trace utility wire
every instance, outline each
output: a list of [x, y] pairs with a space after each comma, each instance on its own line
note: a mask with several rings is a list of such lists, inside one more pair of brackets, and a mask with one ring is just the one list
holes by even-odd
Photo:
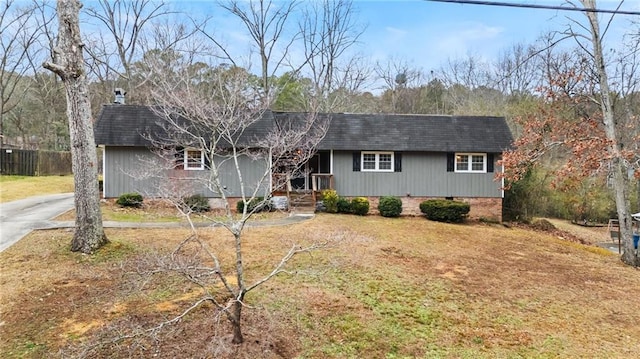
[[636, 11], [632, 11], [604, 9], [593, 8], [593, 9], [575, 7], [544, 5], [529, 4], [506, 2], [474, 0], [422, 0], [425, 1], [448, 3], [495, 6], [506, 7], [542, 9], [553, 10], [572, 11], [583, 12], [602, 13], [624, 15], [640, 15], [640, 12]]

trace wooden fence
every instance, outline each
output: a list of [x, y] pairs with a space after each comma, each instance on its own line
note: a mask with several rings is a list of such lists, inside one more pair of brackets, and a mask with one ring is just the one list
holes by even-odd
[[0, 149], [0, 174], [5, 175], [39, 176], [50, 175], [64, 175], [72, 173], [71, 156], [71, 152], [46, 151], [30, 150], [8, 149]]

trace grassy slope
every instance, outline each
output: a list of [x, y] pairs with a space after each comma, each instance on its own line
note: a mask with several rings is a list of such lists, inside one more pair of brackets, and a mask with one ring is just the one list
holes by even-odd
[[10, 176], [2, 175], [0, 178], [0, 203], [26, 198], [32, 196], [50, 194], [65, 193], [74, 191], [73, 176], [43, 176], [39, 177], [19, 176]]
[[[549, 235], [497, 226], [440, 224], [419, 218], [388, 219], [372, 216], [321, 215], [309, 222], [288, 227], [247, 229], [245, 241], [247, 268], [251, 278], [269, 271], [291, 244], [322, 238], [338, 238], [330, 248], [294, 259], [295, 273], [280, 276], [249, 296], [245, 316], [246, 343], [237, 349], [229, 344], [224, 319], [218, 324], [211, 312], [202, 309], [162, 335], [160, 341], [125, 342], [92, 348], [91, 356], [113, 358], [151, 355], [146, 350], [154, 347], [162, 357], [201, 357], [268, 357], [473, 358], [640, 357], [640, 346], [635, 338], [640, 329], [640, 299], [634, 289], [640, 286], [638, 271], [622, 266], [617, 258], [604, 251], [567, 242]], [[130, 331], [137, 326], [148, 327], [183, 310], [200, 292], [171, 276], [151, 280], [139, 292], [140, 284], [131, 270], [130, 262], [143, 252], [167, 250], [186, 235], [182, 230], [110, 230], [111, 245], [91, 258], [67, 252], [70, 234], [63, 231], [37, 232], [0, 254], [0, 338], [0, 352], [3, 357], [39, 357], [48, 352], [67, 357], [97, 338], [111, 338], [117, 329]], [[203, 229], [202, 234], [223, 259], [230, 255], [229, 239], [222, 229]]]

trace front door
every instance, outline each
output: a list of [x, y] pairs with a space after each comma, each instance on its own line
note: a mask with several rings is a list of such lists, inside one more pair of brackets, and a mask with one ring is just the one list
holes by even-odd
[[318, 151], [301, 169], [301, 173], [296, 177], [291, 179], [291, 185], [293, 190], [301, 191], [312, 190], [312, 174], [317, 173], [330, 173], [330, 151]]

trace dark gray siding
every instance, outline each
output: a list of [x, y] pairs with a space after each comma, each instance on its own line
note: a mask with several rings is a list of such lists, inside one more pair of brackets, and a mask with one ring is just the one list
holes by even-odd
[[[220, 195], [207, 189], [208, 177], [211, 173], [206, 170], [164, 170], [160, 158], [144, 147], [104, 147], [104, 196], [108, 198], [117, 197], [124, 193], [137, 192], [147, 197], [155, 197], [166, 196], [166, 193], [183, 196], [195, 194], [201, 194], [207, 197], [220, 197]], [[260, 196], [265, 196], [265, 189], [269, 189], [269, 176], [263, 179], [267, 165], [264, 160], [252, 160], [242, 156], [239, 161], [247, 195], [260, 185]], [[241, 196], [238, 176], [232, 161], [228, 161], [221, 167], [220, 174], [221, 182], [226, 188], [226, 196], [231, 197], [237, 197]]]
[[402, 172], [354, 172], [352, 163], [353, 159], [351, 151], [333, 151], [333, 170], [336, 190], [340, 196], [381, 196], [386, 195], [405, 196], [409, 193], [413, 196], [444, 197], [502, 197], [501, 184], [494, 180], [495, 173], [455, 173], [446, 171], [446, 153], [424, 152], [402, 152]]

